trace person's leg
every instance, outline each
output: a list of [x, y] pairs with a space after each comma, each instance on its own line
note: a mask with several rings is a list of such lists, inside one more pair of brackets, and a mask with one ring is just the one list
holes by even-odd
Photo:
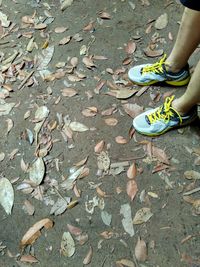
[[172, 50], [170, 54], [166, 60], [166, 63], [170, 65], [170, 70], [175, 72], [180, 70], [181, 69], [186, 65], [189, 58], [196, 48], [200, 42], [200, 12], [187, 8], [185, 8], [182, 18], [177, 37], [174, 45]]
[[193, 106], [199, 103], [200, 103], [200, 61], [199, 61], [195, 69], [191, 79], [185, 92], [180, 98], [176, 99], [172, 102], [172, 107], [176, 109], [179, 113], [183, 114], [188, 112]]

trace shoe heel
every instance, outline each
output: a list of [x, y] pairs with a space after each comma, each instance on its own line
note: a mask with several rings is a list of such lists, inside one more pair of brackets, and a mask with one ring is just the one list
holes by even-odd
[[170, 85], [177, 86], [183, 86], [188, 84], [190, 80], [191, 76], [189, 76], [185, 79], [180, 81], [165, 81], [165, 83]]

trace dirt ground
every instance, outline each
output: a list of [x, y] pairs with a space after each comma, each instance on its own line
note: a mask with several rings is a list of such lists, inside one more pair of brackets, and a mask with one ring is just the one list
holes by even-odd
[[[7, 15], [9, 26], [0, 26], [0, 55], [1, 61], [0, 86], [0, 155], [1, 179], [8, 178], [14, 190], [14, 202], [10, 216], [0, 205], [0, 267], [28, 266], [32, 265], [44, 267], [84, 266], [99, 267], [170, 267], [200, 267], [199, 181], [200, 149], [199, 142], [200, 138], [198, 122], [179, 130], [172, 131], [158, 138], [148, 138], [129, 131], [134, 115], [146, 108], [155, 107], [162, 103], [164, 97], [173, 93], [177, 96], [181, 95], [186, 88], [172, 88], [165, 86], [150, 86], [142, 93], [139, 86], [131, 86], [127, 79], [127, 71], [132, 65], [155, 61], [159, 58], [143, 52], [148, 48], [161, 55], [160, 48], [167, 54], [172, 48], [183, 10], [178, 1], [157, 0], [118, 0], [114, 1], [74, 0], [61, 12], [61, 2], [54, 0], [3, 0], [1, 4], [1, 12]], [[53, 226], [46, 229], [40, 226], [41, 235], [37, 239], [28, 232], [33, 241], [24, 241], [23, 237], [30, 227], [45, 218]], [[136, 212], [144, 208], [152, 215], [137, 224], [133, 222]], [[155, 27], [155, 21], [165, 12], [168, 16], [168, 23], [160, 30]], [[73, 249], [68, 242], [63, 249], [61, 243], [64, 231], [73, 239]], [[62, 201], [63, 211], [51, 211], [58, 199]], [[189, 63], [192, 68], [198, 60], [199, 50], [196, 50]], [[46, 170], [39, 166], [31, 177], [37, 159], [41, 160]], [[42, 119], [36, 112], [42, 106], [46, 111], [46, 115], [42, 114]], [[82, 168], [70, 187], [68, 180]], [[123, 224], [124, 216], [130, 217], [132, 223]], [[6, 104], [14, 103], [5, 116]], [[42, 179], [37, 184], [32, 177], [39, 178], [41, 170]], [[2, 188], [0, 188], [0, 202], [2, 203]], [[125, 206], [130, 208], [131, 215], [128, 210], [122, 211]], [[34, 128], [42, 121], [38, 131]], [[119, 97], [119, 92], [125, 92], [123, 97]], [[16, 52], [14, 59], [8, 59]], [[78, 125], [78, 130], [71, 126]], [[54, 49], [51, 55], [50, 49]]]

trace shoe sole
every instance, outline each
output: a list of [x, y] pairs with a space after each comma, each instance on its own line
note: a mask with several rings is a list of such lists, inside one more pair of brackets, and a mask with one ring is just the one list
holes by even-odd
[[151, 137], [156, 137], [161, 135], [169, 131], [174, 129], [178, 129], [189, 125], [197, 119], [198, 119], [198, 114], [197, 116], [191, 119], [191, 120], [184, 123], [180, 125], [172, 127], [170, 127], [159, 133], [145, 133], [138, 130], [136, 130], [137, 132], [143, 135]]
[[142, 83], [136, 82], [131, 80], [132, 83], [138, 85], [143, 86], [147, 86], [152, 85], [158, 83], [164, 83], [174, 86], [180, 86], [180, 87], [188, 84], [190, 80], [191, 76], [189, 76], [185, 79], [180, 81], [158, 81], [156, 80], [144, 83]]

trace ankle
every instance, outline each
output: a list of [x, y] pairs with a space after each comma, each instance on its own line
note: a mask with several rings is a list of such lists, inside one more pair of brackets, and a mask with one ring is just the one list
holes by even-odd
[[167, 60], [166, 59], [165, 66], [167, 71], [174, 73], [178, 73], [183, 67], [181, 67], [174, 63], [170, 62]]
[[190, 109], [191, 108], [189, 108], [186, 106], [180, 101], [178, 100], [180, 99], [177, 99], [173, 100], [172, 104], [172, 108], [173, 108], [182, 116], [188, 113]]

